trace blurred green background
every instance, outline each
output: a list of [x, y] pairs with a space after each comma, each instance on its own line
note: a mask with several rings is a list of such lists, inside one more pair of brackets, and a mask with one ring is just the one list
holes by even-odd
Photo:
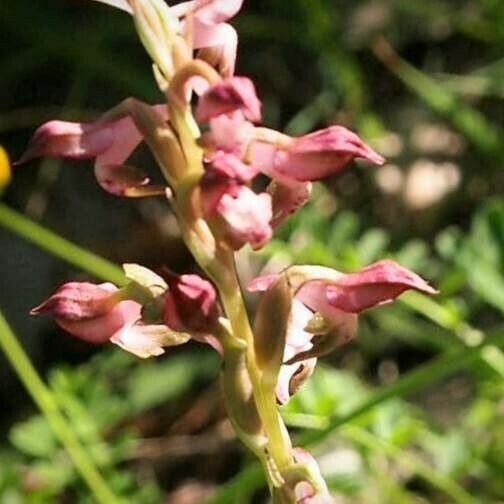
[[[260, 254], [242, 250], [238, 261], [243, 279], [296, 262], [325, 264], [348, 272], [384, 257], [392, 257], [423, 275], [442, 291], [434, 301], [415, 294], [404, 295], [399, 303], [361, 315], [358, 339], [322, 362], [315, 376], [283, 411], [295, 439], [314, 451], [338, 503], [351, 504], [459, 504], [504, 503], [504, 196], [504, 104], [504, 2], [500, 0], [258, 0], [248, 1], [233, 23], [240, 34], [238, 73], [253, 77], [265, 104], [266, 125], [298, 135], [337, 122], [356, 130], [389, 161], [380, 169], [358, 164], [317, 186], [312, 202], [280, 229], [272, 242]], [[174, 219], [161, 200], [118, 200], [98, 190], [89, 165], [45, 160], [15, 169], [12, 182], [0, 192], [0, 307], [104, 476], [118, 495], [139, 504], [258, 503], [267, 501], [262, 479], [228, 425], [218, 388], [219, 359], [208, 349], [194, 343], [153, 361], [139, 361], [114, 348], [94, 348], [64, 335], [51, 321], [29, 318], [28, 311], [63, 281], [116, 275], [116, 269], [75, 251], [8, 210], [13, 209], [38, 224], [115, 263], [137, 262], [153, 268], [165, 264], [178, 271], [195, 268], [180, 239]], [[36, 126], [50, 118], [89, 119], [131, 94], [152, 103], [161, 100], [129, 17], [90, 0], [3, 0], [0, 4], [0, 99], [0, 143], [15, 160]], [[7, 362], [0, 355], [0, 502], [7, 504], [90, 503], [95, 502]], [[146, 152], [136, 154], [144, 168], [152, 163]], [[74, 265], [60, 259], [71, 253]]]

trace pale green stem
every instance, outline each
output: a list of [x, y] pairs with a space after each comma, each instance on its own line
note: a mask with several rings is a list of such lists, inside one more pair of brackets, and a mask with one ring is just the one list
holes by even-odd
[[87, 272], [100, 279], [113, 282], [117, 285], [124, 285], [126, 281], [125, 277], [120, 268], [111, 262], [88, 251], [74, 244], [40, 225], [2, 203], [0, 203], [0, 225], [38, 246], [42, 249], [82, 270]]
[[15, 336], [1, 312], [0, 313], [0, 345], [9, 361], [32, 398], [43, 414], [57, 438], [61, 443], [74, 463], [76, 469], [88, 486], [96, 501], [100, 504], [119, 504], [123, 501], [113, 494], [86, 451], [69, 425], [51, 391], [44, 383], [31, 363]]
[[216, 282], [220, 292], [224, 307], [231, 324], [235, 336], [245, 341], [247, 345], [247, 365], [253, 387], [257, 407], [268, 437], [268, 446], [270, 454], [280, 470], [292, 464], [291, 446], [287, 432], [277, 408], [274, 392], [264, 385], [261, 374], [257, 366], [254, 347], [254, 339], [235, 270], [234, 259], [231, 259], [225, 278], [217, 278]]
[[[317, 425], [311, 423], [310, 427], [318, 429], [307, 433], [297, 440], [300, 446], [310, 446], [323, 442], [337, 429], [369, 414], [375, 408], [393, 398], [403, 398], [447, 377], [454, 373], [464, 369], [469, 369], [481, 360], [484, 349], [493, 346], [500, 348], [504, 346], [504, 327], [498, 327], [489, 334], [483, 344], [470, 348], [463, 348], [447, 352], [414, 370], [404, 375], [391, 385], [377, 391], [346, 414], [320, 418], [321, 422]], [[205, 504], [233, 504], [232, 492], [243, 484], [247, 487], [250, 492], [259, 487], [263, 482], [257, 465], [251, 465], [226, 484], [212, 499], [208, 500]]]

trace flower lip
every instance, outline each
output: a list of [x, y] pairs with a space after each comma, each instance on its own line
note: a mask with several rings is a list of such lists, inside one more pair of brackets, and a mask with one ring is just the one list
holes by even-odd
[[204, 334], [211, 333], [217, 322], [220, 315], [220, 308], [217, 301], [217, 295], [214, 287], [209, 281], [195, 274], [178, 275], [165, 268], [160, 272], [168, 285], [168, 289], [165, 296], [164, 321], [167, 326], [176, 331]]
[[20, 158], [13, 165], [19, 165], [41, 156], [60, 157], [74, 159], [89, 159], [97, 156], [111, 147], [114, 141], [114, 135], [111, 127], [107, 124], [89, 123], [90, 124], [52, 120], [41, 125], [35, 132], [29, 142], [26, 150]]

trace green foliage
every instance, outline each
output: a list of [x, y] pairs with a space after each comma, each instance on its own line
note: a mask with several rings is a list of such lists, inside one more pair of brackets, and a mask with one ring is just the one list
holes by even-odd
[[[297, 135], [331, 122], [344, 122], [383, 148], [384, 139], [396, 138], [395, 149], [385, 153], [402, 182], [393, 192], [382, 191], [375, 169], [354, 167], [315, 190], [313, 201], [286, 223], [256, 261], [275, 268], [290, 263], [318, 263], [349, 272], [388, 256], [428, 277], [441, 292], [434, 301], [417, 294], [406, 295], [396, 304], [361, 315], [357, 341], [326, 361], [282, 412], [302, 444], [310, 443], [334, 492], [345, 504], [498, 503], [504, 500], [504, 359], [501, 322], [504, 311], [504, 200], [502, 196], [502, 124], [504, 13], [501, 0], [344, 1], [271, 0], [267, 2], [247, 2], [236, 23], [240, 35], [241, 71], [254, 77], [264, 99], [267, 124]], [[71, 426], [114, 491], [128, 502], [147, 504], [164, 502], [166, 494], [192, 477], [220, 485], [211, 502], [221, 504], [261, 503], [262, 472], [234, 451], [218, 435], [222, 427], [217, 405], [203, 401], [207, 390], [217, 403], [216, 380], [219, 364], [217, 356], [192, 349], [155, 361], [138, 361], [119, 351], [101, 351], [82, 365], [55, 364], [50, 345], [48, 383]], [[6, 41], [0, 49], [2, 64], [0, 128], [8, 153], [20, 153], [24, 132], [51, 118], [87, 118], [129, 95], [157, 101], [148, 66], [128, 19], [90, 2], [30, 1], [0, 2], [0, 25]], [[21, 409], [13, 412], [0, 449], [0, 502], [10, 504], [93, 503], [91, 498], [44, 416]], [[100, 243], [81, 232], [79, 221], [98, 201], [82, 194], [81, 185], [90, 170], [75, 170], [65, 197], [57, 196], [62, 179], [56, 165], [42, 165], [35, 175], [35, 168], [20, 170], [1, 198], [82, 243]], [[0, 226], [93, 276], [122, 283], [123, 273], [112, 263], [78, 247], [2, 204], [0, 208]], [[458, 178], [457, 187], [427, 207], [412, 207], [406, 187], [417, 161], [454, 164]], [[129, 255], [128, 245], [148, 240], [138, 231], [140, 214], [165, 231], [168, 218], [154, 207], [139, 206], [132, 223], [125, 227], [120, 251], [111, 237], [102, 237], [101, 250], [115, 250], [115, 258]], [[152, 461], [142, 450], [155, 435], [154, 445], [164, 451], [163, 441], [187, 442], [196, 454]], [[171, 263], [165, 234], [138, 254], [144, 257], [162, 250], [163, 262]], [[194, 402], [198, 422], [184, 430], [177, 424]], [[413, 141], [421, 126], [435, 127], [425, 146]], [[20, 295], [2, 291], [1, 307], [29, 290], [24, 285]], [[453, 140], [435, 150], [440, 131]], [[427, 193], [435, 191], [436, 181], [429, 179]], [[55, 216], [70, 215], [74, 226]], [[376, 35], [386, 36], [385, 45], [377, 43]], [[100, 224], [94, 213], [87, 217]]]

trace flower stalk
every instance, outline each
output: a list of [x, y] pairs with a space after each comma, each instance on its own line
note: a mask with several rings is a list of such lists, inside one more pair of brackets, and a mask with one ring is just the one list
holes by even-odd
[[[293, 446], [276, 404], [287, 402], [313, 371], [318, 358], [352, 339], [357, 329], [358, 312], [391, 301], [408, 288], [431, 294], [436, 292], [422, 278], [390, 261], [382, 261], [349, 275], [322, 267], [295, 266], [277, 274], [254, 279], [249, 290], [263, 293], [253, 326], [248, 316], [233, 254], [247, 244], [258, 250], [273, 236], [274, 228], [309, 200], [311, 183], [347, 168], [356, 157], [380, 165], [385, 160], [346, 127], [334, 125], [298, 138], [255, 125], [262, 122], [262, 106], [252, 80], [234, 75], [237, 41], [236, 31], [226, 22], [240, 10], [243, 0], [195, 0], [170, 7], [161, 0], [101, 0], [132, 14], [139, 37], [153, 61], [154, 76], [167, 102], [152, 106], [130, 97], [91, 124], [52, 121], [39, 127], [18, 164], [40, 156], [93, 159], [96, 182], [110, 194], [127, 197], [165, 197], [176, 216], [184, 242], [205, 276], [175, 273], [163, 268], [158, 274], [136, 264], [123, 266], [129, 283], [120, 289], [112, 284], [68, 282], [33, 311], [32, 315], [49, 314], [73, 336], [95, 344], [111, 342], [143, 359], [163, 354], [166, 348], [194, 340], [211, 345], [223, 358], [222, 389], [229, 416], [239, 438], [259, 458], [266, 475], [274, 504], [309, 504], [333, 502], [312, 455]], [[141, 140], [147, 144], [164, 177], [167, 187], [151, 185], [148, 177], [126, 162]], [[257, 192], [253, 183], [258, 175], [271, 180], [265, 190]], [[194, 109], [192, 96], [199, 95]]]

